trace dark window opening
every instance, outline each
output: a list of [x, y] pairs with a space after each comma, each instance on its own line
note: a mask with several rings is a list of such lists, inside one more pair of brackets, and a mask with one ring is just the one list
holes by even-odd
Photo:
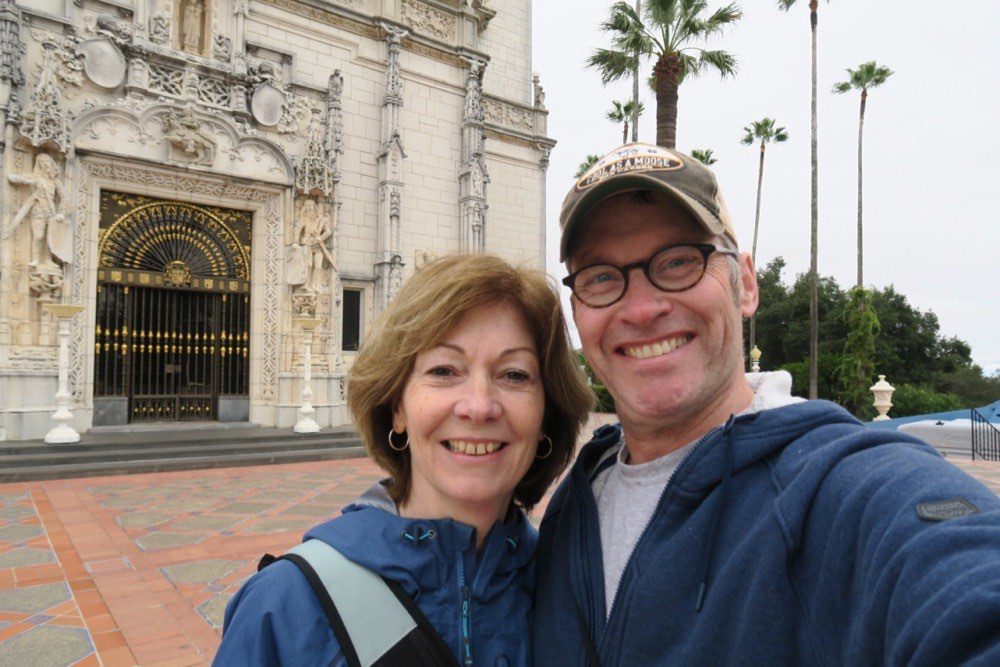
[[342, 341], [342, 351], [355, 351], [359, 349], [361, 330], [361, 304], [362, 290], [344, 289], [343, 294]]

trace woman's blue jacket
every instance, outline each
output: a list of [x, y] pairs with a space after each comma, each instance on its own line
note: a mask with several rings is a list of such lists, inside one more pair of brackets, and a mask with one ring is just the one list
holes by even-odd
[[[399, 582], [415, 601], [461, 664], [503, 667], [531, 664], [531, 610], [534, 578], [532, 558], [538, 535], [522, 511], [511, 512], [506, 522], [495, 524], [477, 556], [475, 528], [447, 519], [425, 520], [401, 518], [380, 483], [342, 511], [344, 515], [307, 531], [304, 539], [317, 538], [331, 545], [349, 559], [385, 577]], [[347, 665], [325, 615], [308, 582], [293, 563], [280, 559], [251, 577], [226, 606], [223, 640], [215, 659], [215, 665]]]

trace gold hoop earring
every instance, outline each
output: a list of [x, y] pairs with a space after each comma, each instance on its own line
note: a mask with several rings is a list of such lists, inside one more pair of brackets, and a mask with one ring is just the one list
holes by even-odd
[[409, 439], [407, 434], [406, 442], [400, 448], [394, 445], [392, 437], [395, 432], [391, 428], [387, 435], [388, 444], [391, 449], [395, 451], [400, 452], [404, 451], [408, 447], [409, 443]]
[[539, 441], [539, 445], [543, 442], [547, 441], [549, 446], [547, 451], [544, 456], [539, 455], [536, 451], [536, 458], [540, 460], [547, 459], [552, 454], [554, 447], [552, 440], [549, 436], [545, 435], [542, 440]]

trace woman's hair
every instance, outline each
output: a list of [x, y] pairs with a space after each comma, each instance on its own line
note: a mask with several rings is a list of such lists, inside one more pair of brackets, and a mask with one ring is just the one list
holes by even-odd
[[557, 292], [542, 272], [513, 266], [495, 256], [480, 254], [448, 256], [431, 262], [408, 280], [366, 337], [347, 378], [347, 403], [371, 459], [390, 473], [389, 494], [398, 505], [407, 500], [411, 485], [410, 449], [398, 452], [387, 445], [394, 409], [398, 406], [418, 354], [441, 343], [467, 314], [481, 307], [509, 303], [521, 312], [536, 347], [545, 397], [542, 431], [552, 440], [552, 455], [534, 461], [514, 490], [514, 501], [529, 511], [571, 461], [581, 423], [585, 420], [594, 400], [582, 373], [575, 353], [571, 350]]

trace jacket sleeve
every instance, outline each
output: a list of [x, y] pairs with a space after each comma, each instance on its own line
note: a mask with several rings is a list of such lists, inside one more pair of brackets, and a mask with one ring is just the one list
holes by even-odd
[[1000, 498], [921, 443], [892, 442], [858, 449], [820, 469], [811, 499], [802, 503], [801, 533], [789, 556], [791, 579], [805, 614], [803, 619], [813, 648], [822, 663], [931, 665], [968, 663], [1000, 664]]
[[293, 563], [280, 559], [250, 578], [229, 602], [225, 611], [222, 642], [212, 664], [218, 666], [309, 665], [325, 665], [347, 666], [324, 612], [305, 578]]

